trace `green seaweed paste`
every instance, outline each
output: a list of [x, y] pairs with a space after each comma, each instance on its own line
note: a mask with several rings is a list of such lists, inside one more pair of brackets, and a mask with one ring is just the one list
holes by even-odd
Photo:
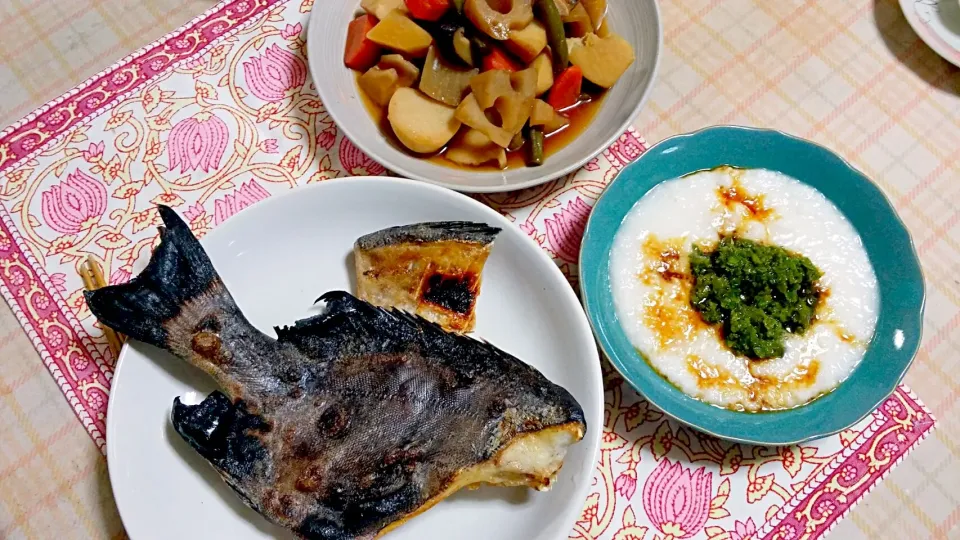
[[785, 351], [784, 341], [787, 332], [802, 335], [812, 324], [821, 295], [817, 282], [823, 273], [806, 257], [789, 251], [783, 248], [734, 237], [724, 237], [711, 252], [695, 245], [690, 256], [691, 270], [694, 280], [690, 303], [707, 323], [722, 326], [725, 343], [733, 352], [754, 359], [768, 359], [782, 356]]

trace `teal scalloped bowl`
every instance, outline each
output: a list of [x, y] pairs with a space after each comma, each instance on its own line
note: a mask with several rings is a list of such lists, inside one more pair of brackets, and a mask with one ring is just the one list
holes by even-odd
[[[666, 139], [647, 151], [613, 181], [597, 203], [586, 226], [580, 257], [580, 281], [585, 309], [602, 350], [623, 377], [653, 404], [674, 418], [697, 429], [722, 438], [749, 443], [773, 445], [793, 444], [833, 434], [854, 424], [875, 410], [895, 389], [912, 362], [920, 343], [924, 302], [924, 282], [921, 269], [909, 232], [879, 188], [836, 154], [816, 144], [775, 131], [729, 126], [722, 126]], [[865, 355], [851, 376], [832, 392], [805, 405], [784, 411], [755, 413], [739, 412], [716, 407], [689, 397], [656, 373], [634, 348], [617, 320], [609, 278], [609, 255], [618, 228], [634, 204], [661, 181], [724, 165], [746, 168], [763, 168], [783, 172], [819, 190], [843, 212], [859, 233], [878, 278], [880, 293], [880, 310], [875, 334]]]

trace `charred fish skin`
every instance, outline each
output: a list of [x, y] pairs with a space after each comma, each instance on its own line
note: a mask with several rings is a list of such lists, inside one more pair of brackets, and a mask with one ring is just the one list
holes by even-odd
[[[221, 388], [195, 406], [174, 400], [170, 421], [182, 438], [208, 461], [247, 504], [273, 522], [291, 529], [304, 538], [327, 540], [371, 538], [426, 509], [460, 487], [483, 482], [505, 485], [548, 486], [562, 462], [562, 452], [581, 438], [587, 428], [581, 407], [567, 391], [552, 383], [537, 370], [486, 342], [447, 332], [417, 316], [373, 306], [341, 291], [322, 295], [323, 313], [276, 330], [278, 339], [262, 334], [246, 321], [187, 225], [169, 208], [159, 208], [166, 228], [145, 272], [126, 285], [111, 286], [86, 295], [92, 311], [106, 326], [165, 349], [214, 376]], [[529, 446], [563, 451], [527, 464], [516, 451]]]
[[425, 243], [449, 241], [487, 245], [491, 244], [502, 229], [482, 223], [461, 221], [445, 221], [441, 222], [428, 222], [392, 227], [362, 236], [355, 242], [358, 249], [369, 250], [391, 245], [410, 243]]
[[482, 223], [449, 221], [420, 223], [388, 228], [365, 235], [357, 240], [354, 247], [358, 294], [361, 299], [379, 306], [399, 308], [441, 325], [444, 329], [459, 332], [471, 332], [475, 324], [475, 309], [481, 288], [481, 275], [494, 241], [501, 229]]
[[[358, 537], [367, 532], [377, 531], [428, 503], [469, 467], [492, 460], [521, 435], [560, 426], [574, 426], [582, 434], [586, 429], [583, 412], [576, 400], [564, 389], [551, 383], [538, 371], [492, 345], [466, 336], [445, 332], [439, 326], [404, 312], [375, 307], [344, 292], [334, 291], [321, 297], [325, 313], [276, 330], [280, 340], [294, 345], [305, 356], [331, 362], [331, 369], [319, 384], [324, 389], [311, 392], [332, 405], [319, 412], [320, 435], [326, 440], [336, 437], [340, 451], [352, 456], [347, 462], [326, 461], [327, 505], [325, 511], [303, 523], [304, 530], [336, 528]], [[324, 443], [315, 446], [320, 455], [328, 455]]]
[[[377, 397], [394, 398], [411, 389], [412, 397], [423, 399], [430, 390], [438, 391], [437, 401], [463, 400], [465, 406], [481, 390], [491, 398], [484, 403], [500, 417], [508, 413], [517, 417], [512, 424], [500, 418], [497, 425], [501, 437], [506, 433], [518, 434], [571, 422], [585, 425], [583, 411], [570, 393], [547, 379], [536, 369], [489, 343], [475, 338], [445, 331], [438, 325], [402, 311], [376, 307], [342, 291], [331, 291], [317, 301], [324, 303], [326, 310], [323, 314], [297, 322], [293, 326], [277, 329], [278, 339], [291, 344], [306, 357], [328, 360], [338, 370], [354, 369], [369, 362], [366, 368], [375, 373], [387, 366], [392, 375], [414, 366], [434, 375], [432, 384], [410, 389], [400, 385], [394, 392], [376, 385]], [[490, 440], [486, 449], [475, 457], [486, 460], [502, 447], [503, 440]], [[368, 374], [358, 374], [360, 381], [367, 382]], [[344, 360], [354, 357], [365, 361]], [[412, 381], [400, 377], [407, 385]]]

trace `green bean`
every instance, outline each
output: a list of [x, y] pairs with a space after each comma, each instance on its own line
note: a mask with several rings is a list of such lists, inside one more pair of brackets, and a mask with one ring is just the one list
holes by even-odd
[[548, 42], [553, 53], [553, 65], [555, 73], [559, 73], [566, 69], [569, 63], [569, 53], [562, 19], [554, 0], [537, 0], [537, 4], [539, 13], [547, 32]]
[[530, 166], [538, 166], [543, 164], [544, 158], [544, 134], [542, 126], [530, 127], [529, 133], [530, 149], [529, 158], [527, 164]]
[[519, 150], [525, 143], [525, 139], [524, 134], [522, 129], [514, 136], [509, 145], [507, 150], [513, 152]]
[[452, 0], [452, 3], [454, 7], [458, 13], [462, 13], [463, 12], [464, 0]]

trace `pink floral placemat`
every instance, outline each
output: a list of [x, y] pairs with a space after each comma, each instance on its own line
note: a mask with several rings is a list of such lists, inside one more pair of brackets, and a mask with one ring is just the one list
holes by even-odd
[[[100, 449], [104, 449], [105, 416], [114, 363], [103, 336], [82, 299], [78, 267], [89, 254], [100, 260], [113, 284], [130, 278], [134, 264], [147, 258], [156, 236], [155, 203], [176, 207], [200, 236], [259, 200], [299, 185], [385, 171], [341, 135], [319, 100], [306, 67], [304, 31], [313, 0], [234, 0], [217, 5], [179, 30], [124, 59], [0, 133], [0, 291], [11, 306], [74, 410]], [[876, 412], [846, 432], [804, 445], [778, 448], [741, 445], [713, 439], [672, 422], [636, 394], [605, 363], [606, 405], [603, 444], [591, 492], [570, 538], [630, 540], [696, 538], [720, 540], [819, 538], [935, 427], [929, 412], [909, 390], [902, 386]], [[502, 212], [550, 253], [572, 283], [584, 224], [594, 202], [610, 179], [645, 150], [646, 142], [632, 130], [574, 175], [525, 191], [477, 197]]]

